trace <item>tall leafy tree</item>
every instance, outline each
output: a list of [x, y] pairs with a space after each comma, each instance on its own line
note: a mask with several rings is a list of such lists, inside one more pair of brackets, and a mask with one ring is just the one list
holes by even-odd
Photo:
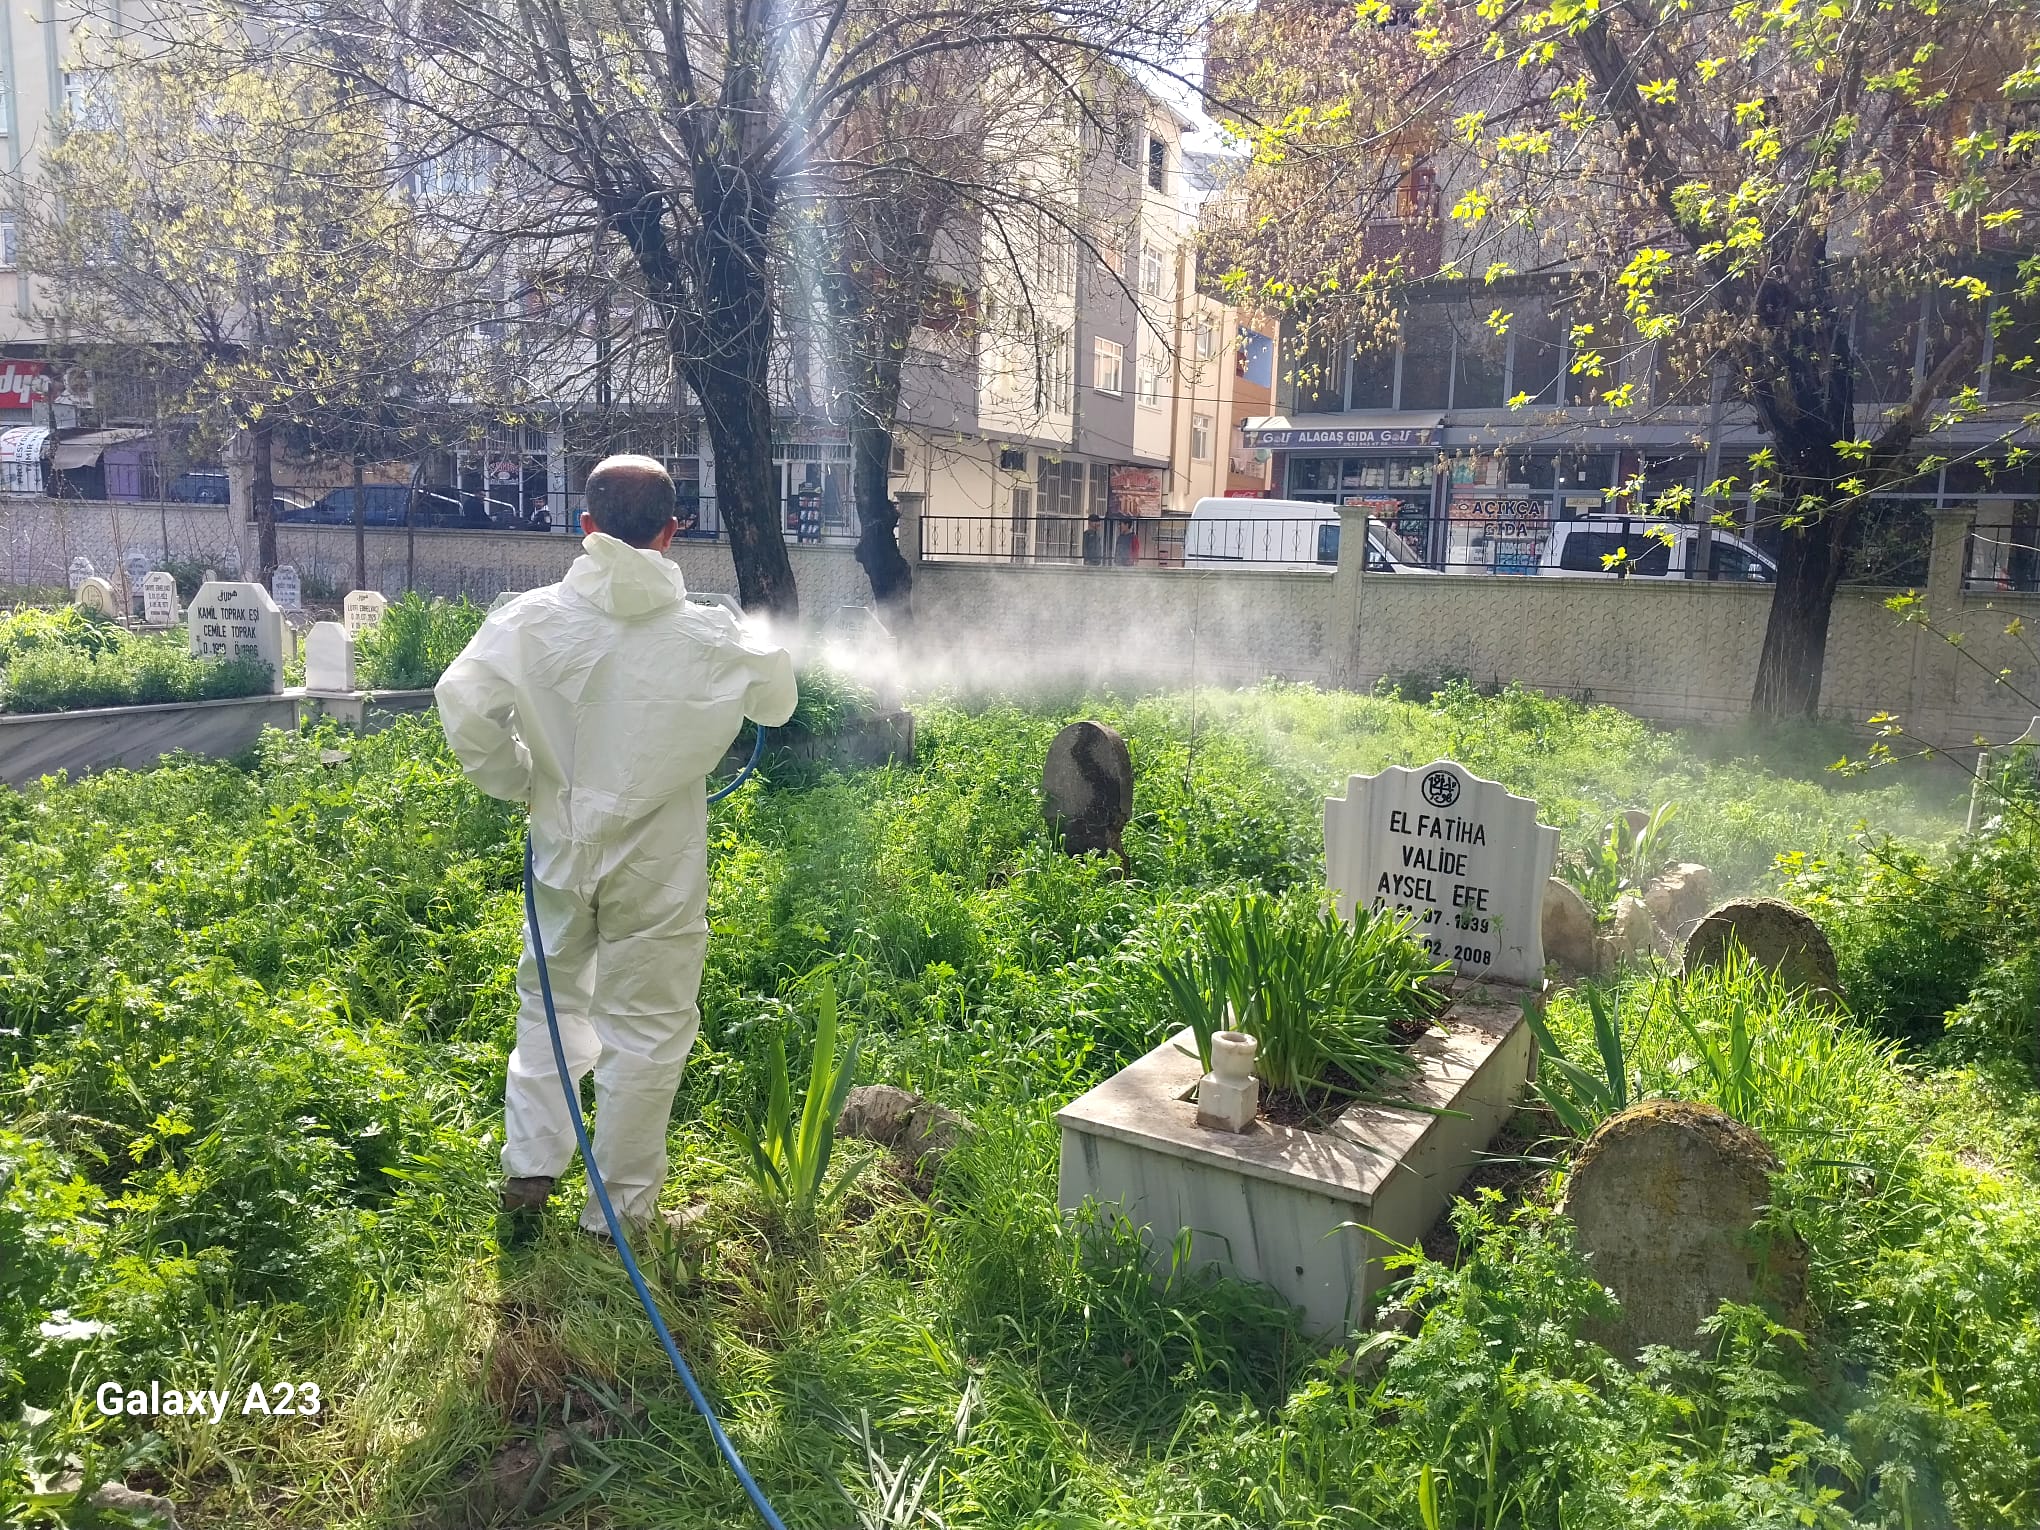
[[[1565, 329], [1572, 361], [1563, 396], [1637, 414], [1669, 392], [1706, 395], [1705, 379], [1752, 414], [1767, 443], [1749, 465], [1708, 487], [1753, 495], [1780, 568], [1751, 702], [1759, 715], [1807, 715], [1817, 709], [1831, 606], [1869, 494], [1939, 465], [1923, 440], [1936, 426], [1967, 424], [1970, 456], [1991, 465], [2025, 460], [2027, 377], [2036, 364], [2033, 307], [2040, 285], [2032, 248], [2040, 22], [2017, 0], [1841, 0], [1828, 4], [1698, 6], [1676, 0], [1363, 0], [1356, 10], [1266, 6], [1252, 31], [1237, 23], [1217, 44], [1218, 79], [1236, 101], [1256, 151], [1235, 204], [1248, 210], [1219, 235], [1236, 289], [1286, 304], [1297, 317], [1304, 357], [1335, 362], [1340, 345], [1393, 337], [1396, 306], [1416, 288], [1456, 282], [1499, 335], [1527, 311], [1526, 292]], [[1902, 357], [1866, 354], [1870, 315], [1917, 315], [1925, 305], [1929, 333], [1906, 329]], [[1442, 189], [1435, 223], [1409, 197], [1417, 174]]]
[[101, 48], [84, 103], [43, 157], [37, 181], [21, 190], [24, 265], [36, 275], [62, 335], [80, 346], [147, 353], [158, 368], [184, 380], [176, 406], [219, 440], [245, 436], [261, 578], [277, 564], [271, 459], [280, 434], [336, 433], [380, 420], [421, 389], [443, 286], [418, 240], [418, 224], [392, 176], [386, 125], [375, 107], [326, 69], [249, 52], [244, 37], [195, 13], [179, 13], [145, 50]]

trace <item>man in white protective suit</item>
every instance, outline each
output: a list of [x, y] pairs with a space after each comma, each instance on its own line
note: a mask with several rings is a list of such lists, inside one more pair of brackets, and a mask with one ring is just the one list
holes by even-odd
[[[699, 1024], [697, 998], [706, 948], [706, 780], [748, 719], [770, 727], [786, 722], [797, 700], [793, 663], [785, 649], [747, 633], [727, 611], [689, 602], [680, 570], [662, 555], [678, 529], [674, 486], [663, 467], [646, 456], [610, 456], [587, 479], [584, 551], [560, 583], [527, 592], [493, 612], [435, 688], [444, 733], [468, 777], [488, 795], [529, 804], [535, 902], [566, 1059], [577, 1087], [592, 1065], [596, 1077], [595, 1160], [620, 1218], [639, 1225], [652, 1218], [667, 1169], [667, 1133], [672, 1102]], [[524, 1219], [543, 1208], [574, 1153], [575, 1141], [550, 1042], [529, 930], [517, 980], [521, 1006], [507, 1075], [502, 1210]], [[599, 1234], [605, 1225], [591, 1193], [580, 1226]]]

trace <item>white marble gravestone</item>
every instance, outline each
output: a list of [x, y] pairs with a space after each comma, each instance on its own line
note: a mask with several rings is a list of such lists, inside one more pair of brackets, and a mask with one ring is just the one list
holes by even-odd
[[285, 611], [302, 610], [302, 593], [300, 577], [295, 565], [278, 565], [271, 575], [271, 592], [279, 608]]
[[268, 591], [257, 582], [209, 581], [198, 591], [186, 615], [192, 655], [216, 658], [258, 657], [270, 666], [272, 692], [281, 690], [285, 648], [285, 633], [282, 613]]
[[378, 625], [388, 605], [386, 598], [373, 590], [355, 590], [347, 595], [343, 603], [344, 623], [347, 634], [354, 639]]
[[181, 617], [177, 587], [174, 576], [165, 571], [152, 571], [144, 574], [140, 581], [144, 610], [144, 622], [150, 626], [174, 626]]
[[91, 560], [81, 555], [71, 560], [68, 573], [68, 586], [74, 597], [85, 580], [94, 577], [96, 570]]
[[347, 693], [355, 690], [355, 659], [353, 642], [342, 623], [322, 620], [311, 627], [305, 642], [305, 683], [307, 691], [318, 693]]
[[93, 574], [79, 581], [74, 588], [74, 602], [76, 606], [103, 616], [112, 617], [117, 614], [117, 605], [111, 582]]
[[1444, 760], [1416, 769], [1393, 767], [1374, 777], [1351, 776], [1346, 797], [1328, 799], [1325, 812], [1327, 880], [1342, 916], [1350, 918], [1356, 904], [1412, 914], [1414, 937], [1461, 975], [1535, 988], [1543, 975], [1541, 911], [1546, 882], [1552, 873], [1560, 832], [1537, 822], [1537, 804]]

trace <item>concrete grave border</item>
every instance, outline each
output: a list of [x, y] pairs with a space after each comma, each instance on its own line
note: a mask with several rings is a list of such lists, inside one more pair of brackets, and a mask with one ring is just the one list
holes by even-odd
[[1322, 1132], [1258, 1121], [1238, 1135], [1198, 1126], [1193, 1098], [1201, 1072], [1191, 1031], [1183, 1030], [1064, 1108], [1055, 1117], [1062, 1133], [1059, 1203], [1067, 1213], [1090, 1201], [1109, 1206], [1142, 1234], [1151, 1262], [1166, 1270], [1179, 1232], [1190, 1231], [1189, 1263], [1265, 1284], [1300, 1309], [1311, 1333], [1335, 1338], [1371, 1322], [1387, 1275], [1379, 1261], [1393, 1242], [1413, 1245], [1427, 1232], [1508, 1116], [1537, 1064], [1534, 1037], [1522, 1014], [1524, 1000], [1542, 1004], [1542, 993], [1493, 983], [1459, 983], [1437, 1026], [1411, 1047], [1420, 1069], [1382, 1104], [1355, 1103]]

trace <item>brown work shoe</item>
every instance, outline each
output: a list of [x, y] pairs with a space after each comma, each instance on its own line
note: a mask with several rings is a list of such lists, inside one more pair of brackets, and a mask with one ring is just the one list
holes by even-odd
[[506, 1177], [501, 1187], [500, 1208], [506, 1214], [542, 1211], [552, 1195], [556, 1181], [550, 1176]]

